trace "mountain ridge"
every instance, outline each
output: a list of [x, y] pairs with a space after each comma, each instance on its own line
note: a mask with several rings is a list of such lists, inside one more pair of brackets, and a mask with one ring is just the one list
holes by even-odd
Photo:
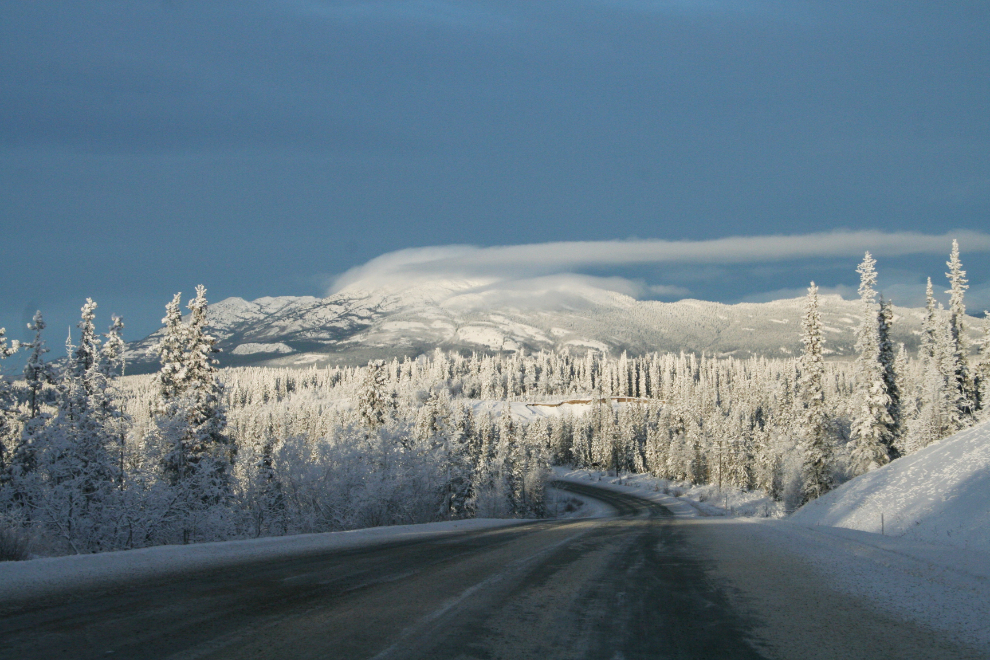
[[[369, 359], [412, 357], [437, 349], [467, 352], [565, 350], [581, 353], [591, 350], [638, 355], [655, 351], [692, 352], [746, 358], [755, 355], [783, 358], [801, 353], [800, 324], [805, 297], [768, 302], [727, 304], [687, 298], [676, 302], [642, 301], [625, 294], [585, 284], [557, 283], [517, 290], [478, 281], [416, 284], [401, 288], [360, 289], [352, 286], [324, 298], [308, 296], [263, 297], [250, 301], [232, 296], [209, 306], [208, 326], [217, 339], [221, 366], [255, 365], [289, 367], [366, 364]], [[828, 356], [833, 359], [852, 357], [861, 304], [833, 294], [820, 297]], [[894, 341], [916, 349], [925, 309], [895, 307]], [[158, 368], [154, 347], [161, 338], [161, 330], [128, 345], [129, 372], [138, 373]]]

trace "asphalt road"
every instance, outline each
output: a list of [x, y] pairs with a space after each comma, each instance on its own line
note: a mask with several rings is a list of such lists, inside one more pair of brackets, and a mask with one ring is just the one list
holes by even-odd
[[562, 487], [603, 500], [618, 510], [619, 518], [536, 522], [519, 526], [320, 553], [277, 562], [250, 563], [188, 574], [181, 579], [136, 582], [38, 600], [0, 603], [0, 659], [65, 658], [484, 658], [600, 658], [604, 660], [647, 658], [753, 659], [758, 658], [983, 658], [931, 632], [896, 620], [828, 589], [801, 561], [767, 560], [767, 553], [735, 546], [734, 527], [709, 520], [674, 519], [664, 507], [636, 497], [568, 483]]

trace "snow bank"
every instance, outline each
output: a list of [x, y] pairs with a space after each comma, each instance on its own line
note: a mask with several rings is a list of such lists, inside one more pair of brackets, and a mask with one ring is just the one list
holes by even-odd
[[970, 429], [960, 432], [911, 455], [854, 479], [822, 497], [809, 503], [789, 517], [791, 521], [805, 525], [825, 525], [949, 544], [962, 548], [990, 551], [990, 419]]
[[472, 519], [466, 520], [372, 528], [349, 531], [175, 546], [159, 546], [134, 550], [39, 559], [17, 562], [0, 562], [0, 602], [14, 598], [37, 598], [71, 589], [87, 588], [135, 580], [166, 577], [192, 571], [248, 562], [275, 560], [322, 551], [359, 547], [399, 541], [406, 541], [474, 530], [495, 528], [533, 521], [517, 519]]

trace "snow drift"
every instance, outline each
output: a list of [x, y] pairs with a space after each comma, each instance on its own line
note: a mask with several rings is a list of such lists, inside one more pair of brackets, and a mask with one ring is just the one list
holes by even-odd
[[913, 454], [854, 479], [822, 497], [807, 504], [789, 518], [794, 522], [807, 525], [827, 525], [903, 537], [916, 540], [946, 543], [968, 549], [990, 551], [990, 419], [972, 428], [957, 433]]

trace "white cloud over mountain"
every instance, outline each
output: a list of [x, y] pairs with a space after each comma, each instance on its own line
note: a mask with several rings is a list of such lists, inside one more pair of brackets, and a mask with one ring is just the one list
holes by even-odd
[[685, 288], [661, 283], [651, 284], [618, 276], [600, 277], [577, 273], [590, 269], [597, 271], [655, 265], [737, 265], [834, 258], [858, 258], [868, 249], [875, 257], [898, 257], [916, 254], [948, 254], [952, 239], [957, 238], [967, 253], [990, 251], [990, 234], [971, 231], [957, 231], [935, 236], [914, 232], [838, 231], [798, 235], [741, 236], [699, 241], [638, 240], [554, 242], [508, 246], [481, 247], [466, 245], [437, 246], [406, 249], [385, 254], [346, 272], [333, 283], [329, 293], [383, 289], [400, 290], [430, 282], [455, 282], [476, 290], [533, 289], [549, 291], [588, 286], [620, 292], [634, 297], [683, 296], [690, 292]]

